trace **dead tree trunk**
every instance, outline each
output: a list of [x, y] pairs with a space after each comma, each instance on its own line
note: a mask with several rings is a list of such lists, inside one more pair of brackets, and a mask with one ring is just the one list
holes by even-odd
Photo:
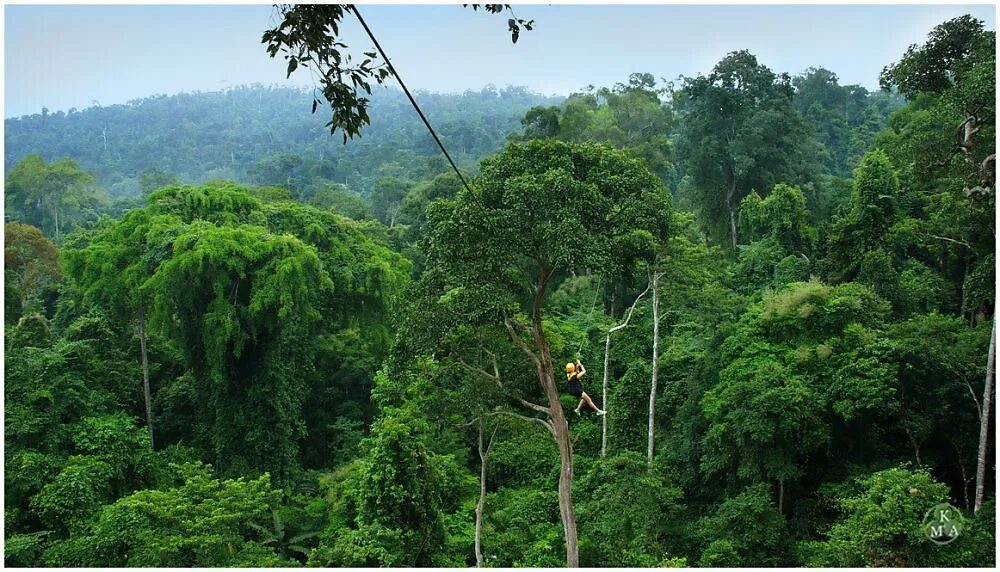
[[648, 430], [647, 457], [648, 465], [652, 467], [654, 454], [655, 408], [658, 378], [659, 332], [659, 294], [658, 283], [663, 274], [655, 272], [651, 280], [653, 300], [653, 346], [652, 365], [651, 386], [648, 415]]
[[987, 361], [987, 368], [980, 424], [980, 433], [977, 464], [975, 501], [974, 512], [978, 512], [982, 504], [984, 493], [987, 446], [989, 438], [989, 420], [991, 411], [993, 387], [995, 368], [995, 348], [996, 316], [995, 312], [992, 328]]
[[477, 567], [484, 567], [484, 560], [481, 547], [482, 525], [485, 504], [487, 465], [489, 454], [493, 444], [499, 425], [495, 426], [493, 433], [485, 449], [483, 446], [483, 427], [481, 419], [479, 423], [478, 440], [478, 450], [481, 461], [480, 482], [480, 493], [475, 512], [475, 552]]
[[736, 176], [735, 167], [731, 164], [730, 169], [732, 179], [726, 193], [725, 203], [728, 213], [732, 248], [735, 253], [737, 246], [737, 232], [734, 208], [732, 203], [736, 193]]
[[[606, 336], [605, 350], [603, 368], [602, 399], [602, 407], [607, 411], [608, 395], [609, 367], [609, 360], [612, 334], [623, 329], [627, 326], [638, 303], [650, 289], [650, 284], [635, 300], [628, 311], [625, 320], [620, 324], [610, 328]], [[602, 415], [602, 436], [601, 457], [605, 459], [607, 448], [607, 415]]]
[[141, 359], [143, 378], [144, 401], [147, 424], [150, 436], [150, 445], [151, 449], [155, 450], [155, 445], [154, 432], [151, 414], [151, 393], [149, 377], [149, 371], [147, 347], [147, 331], [144, 310], [140, 308], [137, 314], [137, 331], [140, 342]]

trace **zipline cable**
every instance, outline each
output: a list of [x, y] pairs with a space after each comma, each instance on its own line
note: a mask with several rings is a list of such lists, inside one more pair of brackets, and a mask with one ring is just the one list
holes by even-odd
[[385, 61], [390, 72], [397, 80], [405, 94], [425, 125], [435, 141], [449, 162], [451, 166], [467, 190], [475, 196], [465, 177], [460, 171], [435, 131], [401, 78], [367, 24], [361, 15], [356, 5], [349, 5], [348, 8], [352, 10], [380, 54]]

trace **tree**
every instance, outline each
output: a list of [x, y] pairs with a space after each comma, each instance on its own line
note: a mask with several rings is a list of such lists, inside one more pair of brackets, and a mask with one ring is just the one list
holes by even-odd
[[297, 441], [304, 432], [301, 407], [304, 399], [302, 376], [308, 358], [299, 340], [310, 336], [320, 316], [316, 309], [319, 299], [332, 284], [314, 249], [289, 235], [273, 235], [262, 227], [249, 225], [219, 226], [196, 219], [175, 239], [171, 254], [141, 288], [154, 302], [152, 317], [155, 326], [162, 328], [177, 340], [197, 380], [198, 407], [202, 409], [201, 437], [210, 445], [217, 466], [227, 471], [268, 468], [284, 480], [299, 466]]
[[[792, 87], [788, 75], [776, 75], [747, 51], [731, 52], [718, 63], [710, 75], [684, 79], [682, 87], [675, 94], [675, 104], [680, 116], [679, 155], [686, 162], [695, 190], [694, 201], [698, 210], [706, 218], [704, 222], [716, 236], [727, 235], [734, 251], [738, 242], [737, 209], [741, 200], [753, 189], [769, 189], [779, 182], [797, 184], [813, 173], [814, 143], [804, 125], [792, 107]], [[726, 233], [717, 231], [726, 226]]]
[[48, 163], [39, 155], [32, 154], [24, 157], [8, 172], [5, 181], [5, 203], [8, 213], [28, 224], [38, 227], [53, 237], [56, 243], [60, 242], [64, 229], [83, 220], [88, 210], [106, 201], [104, 194], [95, 187], [93, 175], [79, 169], [75, 161], [69, 159]]
[[477, 448], [480, 460], [480, 492], [475, 511], [475, 546], [476, 566], [480, 568], [484, 566], [484, 560], [482, 552], [482, 534], [483, 516], [485, 507], [486, 493], [487, 463], [497, 432], [500, 427], [499, 423], [494, 424], [494, 428], [484, 449], [484, 429], [481, 419], [478, 424], [478, 435]]
[[155, 450], [155, 434], [152, 413], [152, 391], [150, 381], [148, 350], [149, 335], [147, 318], [152, 306], [152, 300], [140, 287], [150, 278], [169, 251], [180, 221], [171, 217], [154, 218], [146, 209], [131, 211], [120, 221], [112, 222], [85, 236], [86, 243], [64, 250], [66, 272], [80, 292], [85, 302], [104, 309], [121, 324], [131, 324], [139, 341], [143, 391], [147, 426], [150, 438], [150, 448]]
[[653, 301], [652, 299], [653, 334], [651, 369], [651, 386], [649, 397], [647, 443], [647, 463], [651, 467], [653, 463], [654, 450], [655, 417], [658, 377], [659, 369], [660, 317], [659, 310], [660, 306], [659, 287], [659, 282], [664, 273], [655, 269], [650, 277]]
[[963, 15], [933, 28], [924, 44], [911, 46], [898, 62], [885, 68], [881, 77], [882, 88], [897, 88], [911, 101], [908, 106], [893, 116], [888, 130], [879, 136], [878, 144], [886, 150], [903, 180], [924, 199], [922, 216], [910, 215], [920, 219], [912, 239], [945, 276], [962, 289], [961, 311], [973, 323], [987, 320], [992, 312], [992, 294], [986, 294], [975, 285], [994, 268], [995, 233], [995, 32], [984, 29], [981, 21]]
[[371, 200], [373, 213], [376, 219], [387, 225], [390, 229], [394, 227], [401, 208], [402, 201], [410, 190], [410, 185], [405, 181], [390, 177], [381, 177], [372, 188]]
[[314, 191], [308, 202], [312, 206], [322, 210], [330, 210], [355, 220], [363, 220], [372, 218], [371, 207], [364, 199], [341, 184], [335, 183], [327, 183]]
[[741, 201], [739, 221], [742, 234], [748, 243], [772, 237], [787, 254], [805, 255], [812, 252], [816, 231], [809, 223], [809, 212], [803, 192], [798, 188], [783, 184], [777, 184], [764, 200], [754, 191]]
[[[838, 419], [848, 422], [891, 412], [892, 397], [896, 392], [896, 366], [890, 359], [891, 349], [876, 330], [887, 317], [889, 305], [865, 287], [852, 283], [831, 287], [815, 282], [793, 284], [750, 307], [720, 348], [723, 358], [717, 384], [705, 393], [700, 402], [708, 424], [701, 463], [706, 473], [712, 475], [725, 471], [749, 482], [772, 481], [778, 485], [778, 508], [782, 510], [785, 484], [803, 476], [815, 450], [834, 439], [854, 436], [854, 432], [835, 432]], [[865, 432], [861, 432], [862, 441], [872, 437]], [[842, 447], [854, 447], [854, 441], [849, 441]]]
[[166, 172], [158, 168], [150, 167], [143, 171], [140, 175], [139, 180], [139, 184], [144, 194], [148, 195], [154, 191], [163, 188], [180, 184], [180, 181], [177, 176]]
[[[543, 325], [545, 296], [556, 272], [588, 267], [610, 272], [650, 251], [655, 240], [668, 232], [670, 201], [661, 184], [641, 163], [627, 154], [597, 145], [570, 145], [549, 140], [509, 146], [503, 153], [485, 161], [475, 183], [477, 191], [464, 190], [453, 200], [432, 204], [427, 245], [429, 261], [443, 270], [448, 297], [466, 301], [466, 308], [480, 307], [471, 318], [503, 326], [510, 340], [529, 358], [548, 406], [523, 401], [531, 412], [544, 414], [544, 418], [532, 417], [551, 433], [560, 451], [559, 499], [569, 567], [579, 563], [572, 499], [573, 458], [569, 431], [556, 386], [551, 346]], [[530, 299], [529, 323], [522, 321], [518, 300], [522, 295]], [[521, 337], [524, 331], [530, 332], [530, 342]]]
[[841, 512], [841, 516], [832, 526], [823, 541], [805, 541], [799, 548], [806, 566], [935, 566], [946, 562], [956, 566], [967, 559], [966, 553], [973, 538], [960, 538], [946, 546], [938, 546], [928, 542], [923, 524], [925, 516], [933, 506], [948, 501], [948, 487], [934, 479], [926, 470], [896, 467], [866, 475], [842, 487], [827, 487], [825, 492]]
[[830, 235], [829, 251], [839, 279], [850, 279], [858, 271], [860, 262], [865, 254], [882, 246], [885, 242], [890, 228], [900, 217], [898, 202], [899, 184], [896, 174], [886, 154], [879, 149], [875, 149], [864, 156], [855, 171], [849, 212], [844, 217], [836, 221]]
[[15, 223], [6, 223], [4, 227], [4, 236], [5, 292], [7, 299], [5, 311], [5, 319], [8, 324], [15, 323], [20, 316], [32, 310], [41, 310], [47, 294], [52, 292], [62, 279], [58, 261], [58, 252], [55, 246], [43, 236], [40, 230], [30, 225]]
[[982, 407], [980, 414], [980, 432], [977, 459], [976, 487], [975, 492], [974, 511], [978, 513], [982, 505], [984, 491], [986, 458], [987, 454], [986, 450], [989, 438], [989, 422], [993, 400], [993, 387], [995, 376], [996, 326], [994, 317], [989, 345], [986, 377], [983, 394]]
[[679, 564], [669, 556], [677, 531], [676, 523], [681, 517], [684, 508], [681, 502], [682, 491], [663, 475], [649, 472], [640, 453], [622, 452], [593, 464], [580, 480], [581, 498], [585, 499], [580, 502], [580, 521], [586, 528], [590, 555], [589, 566], [624, 567], [660, 567]]
[[786, 524], [779, 507], [775, 506], [765, 486], [759, 484], [748, 487], [739, 493], [722, 501], [712, 512], [695, 523], [695, 536], [703, 548], [698, 562], [699, 566], [723, 567], [730, 566], [773, 566], [780, 563], [778, 552], [782, 542]]
[[[603, 365], [602, 388], [602, 404], [607, 409], [608, 397], [609, 367], [611, 343], [611, 338], [613, 334], [627, 327], [637, 305], [649, 290], [652, 285], [650, 284], [647, 288], [636, 297], [626, 314], [625, 319], [620, 323], [608, 328], [605, 338], [605, 344]], [[603, 415], [601, 420], [602, 426], [601, 453], [602, 458], [606, 458], [607, 448], [607, 415]]]

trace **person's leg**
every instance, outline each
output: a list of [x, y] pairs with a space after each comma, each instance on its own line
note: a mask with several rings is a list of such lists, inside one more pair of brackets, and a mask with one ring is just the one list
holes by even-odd
[[590, 397], [585, 391], [582, 396], [583, 398], [583, 402], [584, 402], [595, 411], [600, 411], [597, 407], [593, 402]]
[[574, 412], [579, 415], [581, 407], [585, 404], [586, 399], [581, 399], [577, 407], [575, 408]]

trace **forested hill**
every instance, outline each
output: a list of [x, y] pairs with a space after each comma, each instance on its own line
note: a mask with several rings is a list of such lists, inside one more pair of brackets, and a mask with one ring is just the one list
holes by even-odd
[[[193, 183], [216, 179], [294, 187], [295, 177], [304, 178], [310, 175], [346, 184], [351, 190], [365, 195], [378, 175], [387, 174], [417, 179], [444, 168], [437, 148], [403, 93], [396, 89], [374, 89], [369, 110], [372, 121], [361, 137], [344, 145], [340, 136], [332, 136], [324, 125], [330, 116], [322, 109], [311, 115], [311, 92], [255, 85], [238, 87], [218, 92], [199, 92], [154, 96], [119, 105], [38, 114], [5, 120], [5, 166], [7, 171], [26, 154], [37, 153], [49, 161], [68, 157], [96, 176], [97, 183], [114, 198], [139, 195], [141, 173], [154, 168]], [[416, 97], [460, 164], [471, 166], [481, 158], [502, 148], [507, 134], [520, 128], [519, 120], [531, 106], [558, 103], [562, 98], [543, 96], [520, 87], [488, 88], [458, 94], [418, 93]]]

